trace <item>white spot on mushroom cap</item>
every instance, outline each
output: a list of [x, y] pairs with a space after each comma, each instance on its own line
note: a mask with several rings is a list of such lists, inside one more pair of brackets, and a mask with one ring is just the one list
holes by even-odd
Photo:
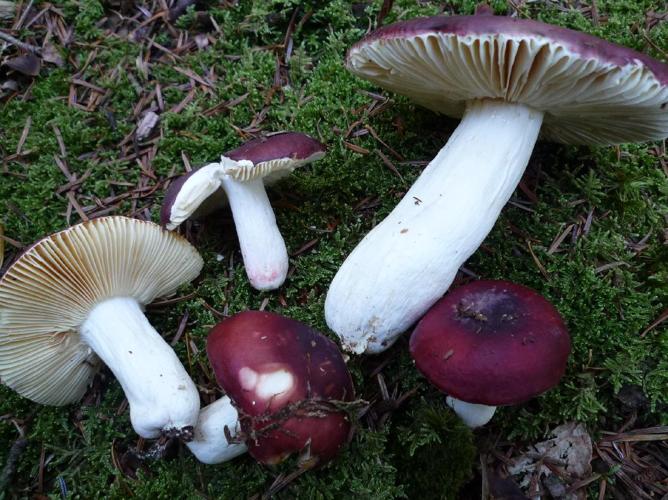
[[255, 371], [248, 367], [243, 367], [239, 372], [238, 376], [241, 387], [245, 390], [249, 391], [253, 390], [257, 384], [258, 375]]
[[281, 396], [287, 397], [295, 386], [294, 376], [291, 371], [282, 366], [278, 368], [264, 373], [259, 373], [249, 367], [242, 367], [238, 373], [239, 382], [242, 388], [247, 391], [254, 391], [256, 396], [261, 399], [267, 400]]
[[293, 374], [285, 370], [278, 370], [271, 373], [261, 375], [257, 387], [257, 391], [258, 396], [264, 399], [268, 399], [278, 395], [286, 394], [294, 387], [294, 379]]

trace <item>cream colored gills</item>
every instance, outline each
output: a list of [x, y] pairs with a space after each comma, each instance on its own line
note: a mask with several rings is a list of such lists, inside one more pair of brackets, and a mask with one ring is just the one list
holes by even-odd
[[183, 238], [152, 223], [121, 217], [104, 217], [77, 225], [43, 239], [25, 251], [0, 279], [0, 375], [2, 382], [26, 397], [41, 404], [62, 405], [78, 402], [100, 365], [98, 357], [105, 362], [118, 379], [128, 399], [133, 426], [142, 437], [153, 438], [165, 431], [189, 437], [198, 415], [199, 397], [196, 388], [174, 352], [143, 316], [142, 307], [159, 297], [173, 294], [181, 284], [189, 282], [199, 274], [204, 262], [195, 249]]
[[356, 353], [377, 353], [387, 348], [437, 300], [453, 280], [458, 269], [479, 246], [493, 226], [498, 216], [515, 189], [526, 167], [541, 126], [543, 114], [522, 105], [491, 101], [474, 101], [469, 106], [460, 124], [446, 145], [432, 161], [388, 217], [367, 234], [346, 260], [332, 282], [325, 303], [326, 322], [340, 337], [345, 348]]
[[129, 404], [132, 425], [139, 435], [146, 438], [156, 438], [164, 432], [177, 431], [194, 426], [200, 407], [199, 395], [196, 387], [173, 350], [149, 323], [135, 299], [118, 297], [103, 301], [90, 312], [80, 331], [83, 339], [112, 371], [122, 387]]

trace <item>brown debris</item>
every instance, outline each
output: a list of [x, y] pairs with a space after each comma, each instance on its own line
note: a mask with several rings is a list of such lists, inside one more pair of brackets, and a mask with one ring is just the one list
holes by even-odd
[[552, 255], [553, 253], [557, 252], [560, 246], [572, 230], [576, 224], [570, 224], [555, 238], [547, 251], [547, 255]]
[[320, 238], [316, 238], [311, 240], [303, 245], [301, 247], [291, 254], [292, 257], [295, 257], [304, 253], [308, 251], [314, 247], [320, 240]]
[[13, 477], [19, 464], [19, 461], [25, 450], [29, 442], [26, 436], [26, 426], [33, 416], [31, 416], [23, 422], [10, 416], [9, 416], [19, 435], [8, 451], [4, 466], [0, 472], [0, 494], [6, 491], [10, 485]]
[[542, 497], [541, 493], [542, 489], [547, 489], [553, 497], [573, 500], [584, 498], [583, 492], [574, 491], [567, 495], [566, 486], [591, 476], [592, 445], [591, 438], [583, 425], [575, 422], [570, 422], [554, 429], [550, 432], [551, 438], [545, 441], [531, 445], [523, 454], [509, 461], [506, 468], [511, 476], [518, 478], [519, 485], [531, 497]]
[[16, 152], [16, 156], [20, 156], [24, 145], [26, 140], [29, 134], [32, 123], [32, 117], [29, 116], [26, 120], [23, 130], [17, 145]]
[[621, 495], [625, 495], [629, 498], [646, 499], [665, 498], [668, 492], [668, 439], [668, 425], [618, 433], [610, 433], [595, 445], [595, 450], [598, 456], [610, 469], [619, 482], [607, 486], [618, 490], [627, 490]]
[[383, 0], [383, 3], [378, 13], [376, 21], [379, 28], [382, 25], [385, 18], [391, 10], [394, 2], [394, 0]]
[[526, 241], [527, 247], [537, 267], [545, 279], [549, 281], [550, 277], [546, 269], [542, 263], [538, 258], [535, 253], [532, 246], [531, 241], [527, 239]]
[[640, 337], [645, 337], [649, 332], [653, 330], [657, 327], [664, 322], [668, 320], [668, 308], [667, 308], [660, 314], [658, 318], [649, 325], [640, 335]]
[[39, 73], [41, 68], [41, 60], [33, 54], [27, 54], [25, 55], [19, 56], [6, 60], [3, 64], [13, 70], [24, 75], [36, 77]]
[[391, 161], [383, 152], [378, 149], [374, 150], [374, 151], [381, 159], [386, 166], [403, 182], [405, 182], [401, 174], [398, 170], [397, 168]]
[[137, 126], [136, 132], [136, 136], [139, 141], [146, 139], [152, 132], [157, 125], [159, 120], [159, 116], [153, 111], [148, 111], [141, 119]]

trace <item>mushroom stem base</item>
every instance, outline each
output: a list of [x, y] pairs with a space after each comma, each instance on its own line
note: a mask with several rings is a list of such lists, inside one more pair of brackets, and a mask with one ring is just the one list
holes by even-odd
[[459, 268], [476, 250], [492, 228], [502, 209], [514, 191], [526, 167], [541, 126], [543, 114], [524, 105], [495, 101], [475, 101], [470, 103], [460, 124], [444, 147], [427, 167], [394, 210], [362, 240], [345, 261], [332, 282], [325, 302], [325, 314], [328, 326], [339, 335], [345, 348], [356, 353], [377, 353], [386, 349], [442, 296], [451, 284]]
[[194, 433], [194, 439], [186, 444], [200, 462], [211, 464], [221, 463], [232, 459], [246, 452], [248, 447], [244, 444], [234, 441], [240, 431], [240, 424], [238, 418], [238, 414], [229, 397], [224, 396], [213, 403], [201, 409]]
[[81, 338], [87, 343], [112, 371], [121, 385], [129, 404], [131, 421], [136, 433], [145, 438], [155, 438], [168, 431], [189, 431], [196, 423], [199, 410], [199, 395], [197, 389], [172, 349], [148, 322], [137, 301], [131, 298], [118, 297], [105, 300], [92, 309], [80, 330]]
[[496, 410], [496, 406], [491, 406], [479, 404], [469, 403], [459, 400], [450, 396], [446, 396], [446, 403], [460, 418], [469, 428], [476, 428], [486, 425], [492, 418]]

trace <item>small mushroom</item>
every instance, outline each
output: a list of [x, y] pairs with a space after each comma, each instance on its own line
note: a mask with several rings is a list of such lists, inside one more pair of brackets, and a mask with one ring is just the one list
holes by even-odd
[[199, 393], [173, 350], [147, 321], [141, 308], [156, 298], [174, 293], [179, 286], [194, 279], [200, 272], [203, 262], [196, 250], [184, 238], [164, 230], [154, 223], [114, 216], [100, 218], [76, 225], [41, 240], [25, 251], [0, 279], [0, 377], [3, 383], [35, 402], [50, 405], [63, 405], [79, 401], [103, 361], [116, 376], [128, 400], [132, 424], [137, 433], [144, 438], [154, 438], [164, 433], [188, 439], [199, 413]]
[[418, 324], [410, 338], [410, 351], [418, 370], [436, 387], [449, 395], [447, 402], [469, 427], [481, 427], [493, 416], [496, 406], [518, 404], [544, 392], [556, 385], [563, 376], [570, 351], [570, 338], [563, 320], [552, 304], [531, 288], [505, 281], [477, 281], [454, 289], [434, 305]]
[[362, 240], [345, 261], [332, 281], [325, 303], [326, 322], [349, 351], [375, 353], [384, 351], [446, 292], [461, 265], [473, 254], [493, 227], [500, 212], [516, 188], [528, 162], [540, 131], [548, 139], [566, 143], [585, 144], [610, 144], [661, 139], [668, 137], [668, 66], [645, 55], [585, 34], [527, 19], [491, 16], [480, 10], [480, 15], [421, 18], [382, 27], [355, 44], [347, 54], [347, 67], [353, 73], [391, 91], [406, 95], [422, 106], [447, 115], [462, 118], [460, 124], [393, 211]]
[[208, 464], [216, 464], [230, 460], [246, 452], [248, 447], [239, 441], [240, 425], [238, 418], [238, 414], [229, 397], [224, 396], [213, 403], [201, 409], [193, 435], [193, 439], [185, 444], [199, 461]]
[[293, 453], [299, 453], [303, 463], [311, 467], [323, 464], [333, 458], [350, 437], [351, 422], [343, 407], [354, 395], [352, 381], [341, 353], [333, 342], [303, 323], [274, 313], [247, 311], [233, 316], [214, 327], [207, 339], [207, 353], [219, 383], [229, 397], [239, 413], [242, 433], [251, 456], [263, 464], [277, 464]]
[[281, 286], [286, 279], [289, 263], [286, 245], [276, 223], [275, 216], [265, 190], [265, 182], [270, 184], [287, 175], [298, 167], [322, 158], [326, 151], [325, 146], [305, 134], [293, 132], [285, 132], [253, 140], [221, 156], [220, 163], [211, 163], [180, 178], [171, 185], [166, 194], [161, 213], [161, 220], [167, 229], [174, 230], [186, 219], [209, 212], [224, 202], [225, 198], [220, 191], [224, 191], [232, 211], [247, 275], [252, 286], [259, 290], [272, 290]]

